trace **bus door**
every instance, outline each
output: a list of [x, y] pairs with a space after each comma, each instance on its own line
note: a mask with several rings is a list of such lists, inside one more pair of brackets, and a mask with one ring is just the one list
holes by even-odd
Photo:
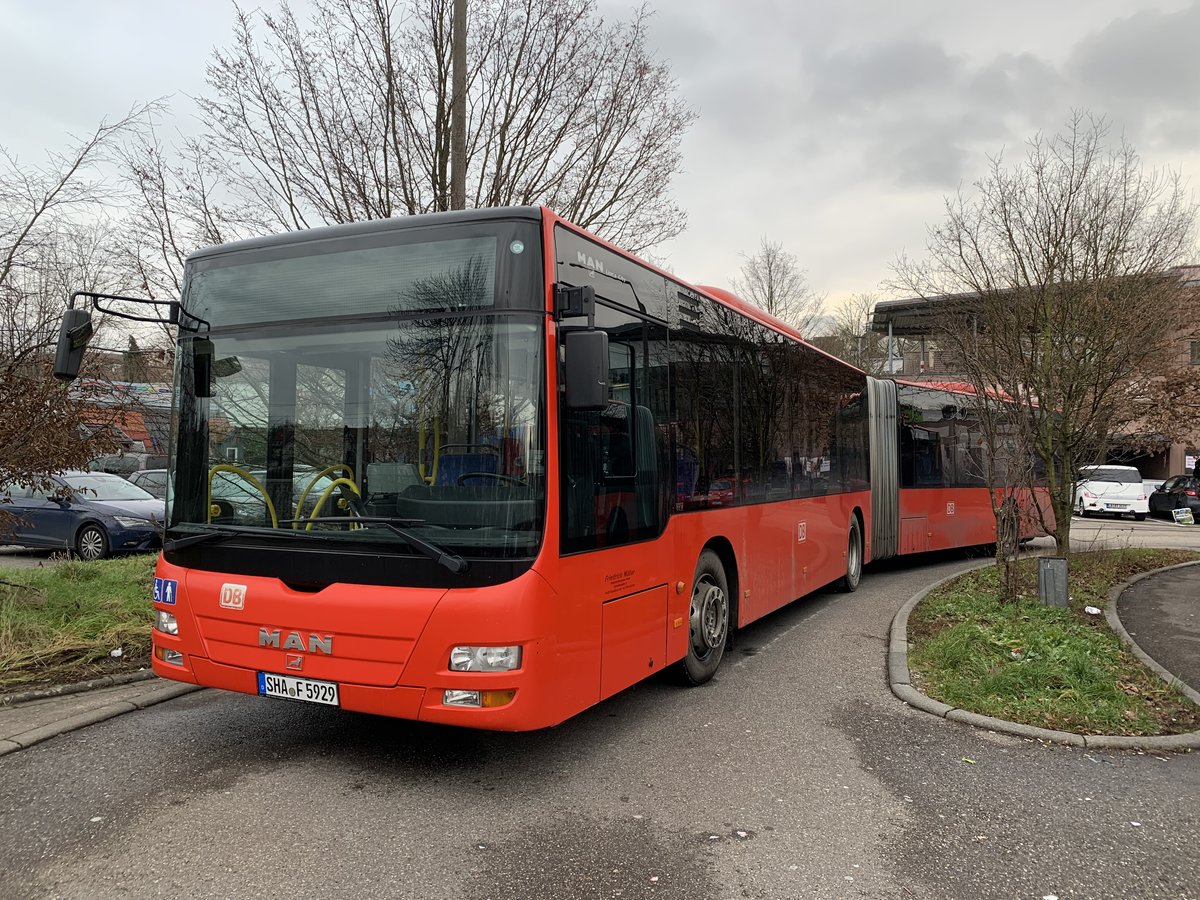
[[591, 649], [579, 665], [594, 672], [596, 698], [607, 697], [663, 667], [686, 646], [687, 596], [669, 588], [674, 576], [674, 549], [664, 531], [675, 488], [675, 472], [668, 462], [666, 431], [668, 405], [666, 329], [597, 304], [596, 324], [609, 333], [609, 393], [607, 405], [597, 410], [571, 410], [560, 404], [559, 450], [561, 526], [559, 579], [564, 587], [563, 616], [577, 628], [578, 643]]

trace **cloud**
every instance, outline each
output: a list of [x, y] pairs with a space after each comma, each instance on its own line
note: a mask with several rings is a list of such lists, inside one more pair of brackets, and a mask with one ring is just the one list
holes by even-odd
[[927, 96], [944, 94], [952, 90], [963, 80], [964, 68], [962, 61], [951, 57], [942, 46], [925, 40], [906, 40], [897, 42], [847, 48], [808, 58], [806, 69], [813, 82], [811, 94], [814, 107], [842, 116], [851, 116], [875, 111], [895, 103], [920, 102]]
[[1110, 120], [1115, 129], [1140, 149], [1150, 147], [1163, 152], [1194, 152], [1196, 144], [1196, 105], [1200, 90], [1200, 53], [1197, 48], [1197, 37], [1200, 33], [1200, 3], [1174, 12], [1144, 10], [1112, 22], [1077, 43], [1063, 69], [1073, 82], [1084, 106]]
[[1200, 48], [1196, 45], [1200, 31], [1200, 2], [1171, 14], [1155, 10], [1145, 10], [1115, 21], [1081, 41], [1067, 60], [1066, 71], [1081, 84], [1086, 84], [1102, 95], [1152, 107], [1171, 106], [1186, 109], [1194, 114], [1200, 87]]
[[1065, 88], [1064, 75], [1048, 61], [1030, 53], [1001, 53], [978, 67], [972, 74], [966, 87], [966, 97], [975, 108], [997, 118], [1017, 113], [1025, 118], [1045, 111], [1061, 109], [1060, 100]]
[[942, 127], [936, 130], [916, 130], [904, 136], [890, 136], [867, 148], [866, 157], [885, 180], [898, 185], [917, 188], [928, 187], [944, 191], [951, 191], [963, 180], [972, 155], [953, 128], [942, 122]]

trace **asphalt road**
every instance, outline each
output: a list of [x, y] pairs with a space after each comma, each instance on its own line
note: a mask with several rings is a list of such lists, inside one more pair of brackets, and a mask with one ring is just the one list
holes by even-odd
[[1190, 567], [1164, 576], [1153, 576], [1139, 581], [1123, 592], [1119, 599], [1118, 613], [1124, 627], [1142, 649], [1158, 664], [1190, 686], [1200, 685], [1200, 567]]
[[506, 900], [597, 898], [1042, 898], [1200, 897], [1200, 754], [1151, 755], [1047, 746], [979, 731], [908, 709], [888, 691], [884, 664], [888, 623], [903, 601], [930, 583], [969, 564], [961, 558], [917, 565], [902, 561], [868, 573], [858, 594], [820, 593], [749, 628], [713, 683], [690, 691], [652, 679], [552, 730], [516, 735], [450, 730], [208, 690], [94, 726], [0, 758], [0, 896], [7, 898], [451, 898]]

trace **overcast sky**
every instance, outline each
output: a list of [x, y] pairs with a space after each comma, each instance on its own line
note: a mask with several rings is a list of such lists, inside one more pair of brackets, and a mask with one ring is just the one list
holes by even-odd
[[[697, 283], [729, 285], [763, 236], [796, 254], [814, 286], [836, 302], [855, 292], [877, 290], [899, 252], [921, 255], [927, 225], [940, 219], [943, 198], [981, 175], [988, 153], [1020, 158], [1024, 140], [1037, 130], [1055, 133], [1076, 107], [1102, 114], [1137, 148], [1148, 166], [1178, 169], [1200, 187], [1200, 3], [1169, 0], [1009, 0], [1005, 4], [924, 0], [789, 0], [657, 0], [651, 40], [677, 76], [681, 94], [700, 116], [683, 143], [683, 172], [676, 181], [676, 195], [690, 217], [686, 233], [655, 251], [679, 276]], [[230, 0], [91, 0], [0, 0], [0, 144], [32, 163], [46, 147], [65, 148], [69, 132], [88, 133], [103, 116], [117, 117], [141, 101], [175, 93], [175, 110], [187, 115], [186, 95], [204, 92], [204, 68], [213, 48], [229, 43], [233, 15]], [[632, 0], [598, 0], [606, 16], [627, 17]]]

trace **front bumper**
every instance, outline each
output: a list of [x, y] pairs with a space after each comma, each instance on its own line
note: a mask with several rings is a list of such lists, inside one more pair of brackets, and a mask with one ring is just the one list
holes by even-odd
[[108, 532], [111, 553], [118, 554], [150, 552], [160, 549], [162, 544], [161, 533], [156, 529], [144, 529], [140, 528], [132, 529], [121, 527], [109, 527]]
[[[1148, 500], [1144, 498], [1140, 500], [1115, 500], [1102, 497], [1088, 498], [1084, 497], [1082, 503], [1082, 509], [1089, 513], [1106, 514], [1118, 516], [1128, 514], [1146, 515], [1149, 511]], [[1076, 509], [1081, 507], [1077, 500]]]

